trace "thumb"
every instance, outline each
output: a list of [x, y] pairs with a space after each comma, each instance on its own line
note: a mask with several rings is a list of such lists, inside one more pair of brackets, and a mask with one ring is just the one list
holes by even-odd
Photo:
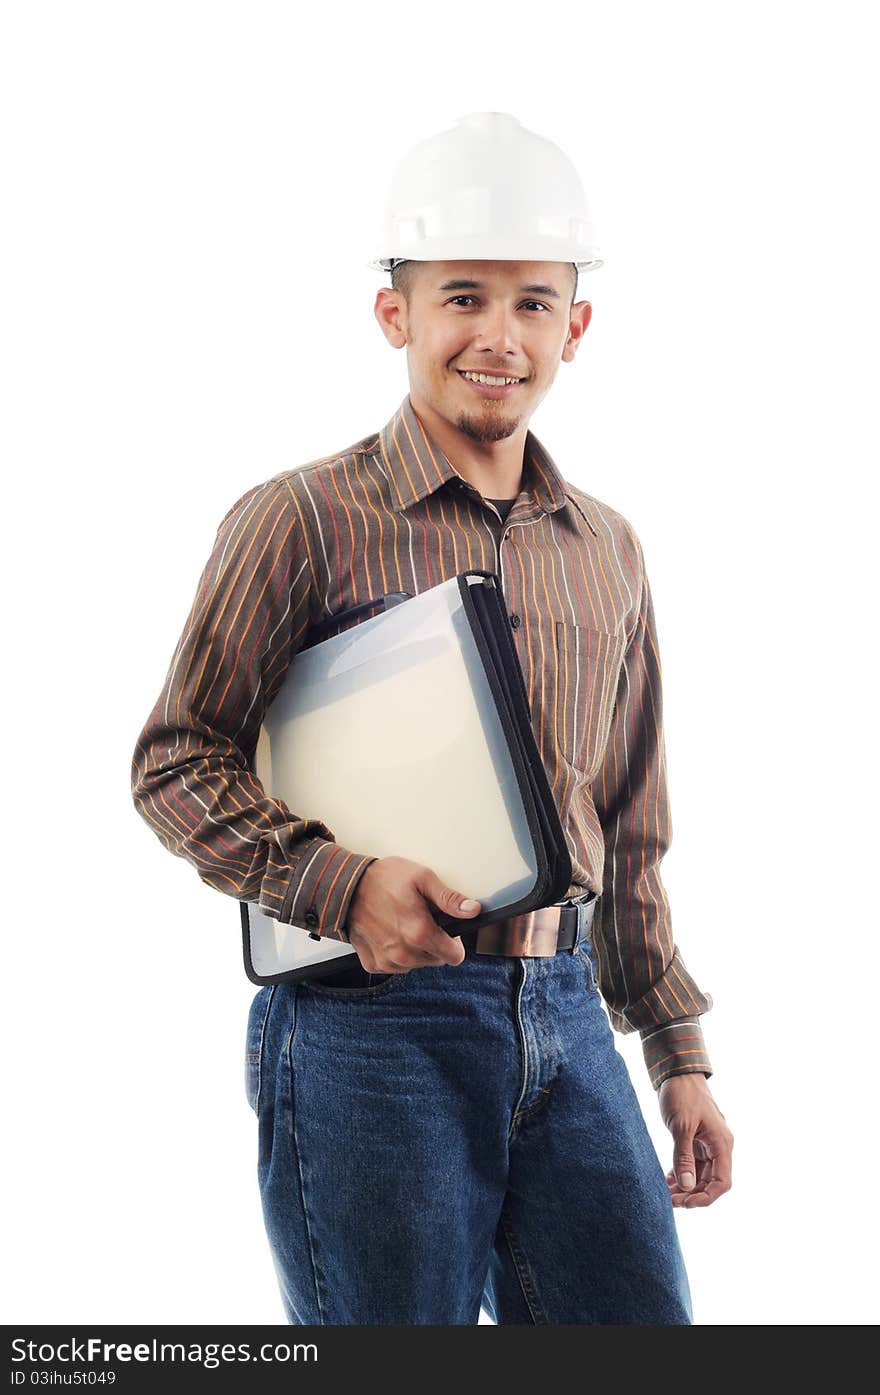
[[677, 1139], [674, 1151], [673, 1165], [676, 1178], [680, 1187], [684, 1190], [692, 1190], [695, 1184], [696, 1171], [693, 1151], [692, 1136], [686, 1135]]
[[426, 868], [418, 886], [420, 891], [440, 910], [453, 915], [471, 916], [480, 910], [480, 903], [446, 886], [431, 868]]

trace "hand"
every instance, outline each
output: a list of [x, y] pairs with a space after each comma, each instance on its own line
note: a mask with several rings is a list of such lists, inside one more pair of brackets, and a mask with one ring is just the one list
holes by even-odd
[[666, 1175], [673, 1206], [690, 1208], [709, 1205], [731, 1187], [733, 1136], [709, 1090], [706, 1076], [698, 1071], [668, 1077], [658, 1088], [662, 1116], [674, 1139], [673, 1167]]
[[393, 856], [378, 859], [369, 865], [360, 878], [350, 905], [346, 928], [349, 940], [356, 951], [362, 967], [369, 973], [409, 972], [412, 968], [461, 963], [466, 956], [461, 940], [442, 929], [430, 915], [430, 906], [466, 920], [473, 919], [481, 909], [480, 902], [471, 901], [465, 908], [463, 894], [448, 888], [430, 868], [411, 860]]

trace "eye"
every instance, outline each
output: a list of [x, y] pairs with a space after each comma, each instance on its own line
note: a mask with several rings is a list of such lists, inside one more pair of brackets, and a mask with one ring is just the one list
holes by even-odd
[[[474, 296], [462, 294], [451, 299], [448, 303], [454, 304], [458, 301], [471, 301], [476, 300]], [[535, 301], [525, 301], [522, 305], [529, 305], [538, 306], [542, 309], [550, 313], [550, 308], [542, 303]]]

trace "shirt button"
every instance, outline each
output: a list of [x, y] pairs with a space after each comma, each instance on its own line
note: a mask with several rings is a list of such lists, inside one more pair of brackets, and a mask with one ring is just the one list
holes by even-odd
[[521, 623], [521, 618], [519, 614], [515, 613], [511, 613], [509, 617], [512, 628], [515, 629], [519, 627]]
[[307, 925], [314, 926], [319, 923], [319, 917], [314, 908], [310, 908], [305, 915], [305, 922]]

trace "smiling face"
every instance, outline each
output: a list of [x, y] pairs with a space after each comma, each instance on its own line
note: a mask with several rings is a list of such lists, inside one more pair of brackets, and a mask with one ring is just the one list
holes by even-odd
[[[526, 428], [526, 423], [554, 381], [561, 361], [571, 361], [592, 314], [589, 302], [573, 303], [574, 264], [559, 262], [469, 260], [465, 261], [406, 262], [396, 270], [396, 286], [378, 291], [375, 312], [388, 340], [397, 347], [406, 344], [412, 403], [416, 410], [425, 405], [475, 442], [501, 441]], [[465, 369], [481, 375], [518, 379], [513, 385], [481, 385], [464, 376]]]

